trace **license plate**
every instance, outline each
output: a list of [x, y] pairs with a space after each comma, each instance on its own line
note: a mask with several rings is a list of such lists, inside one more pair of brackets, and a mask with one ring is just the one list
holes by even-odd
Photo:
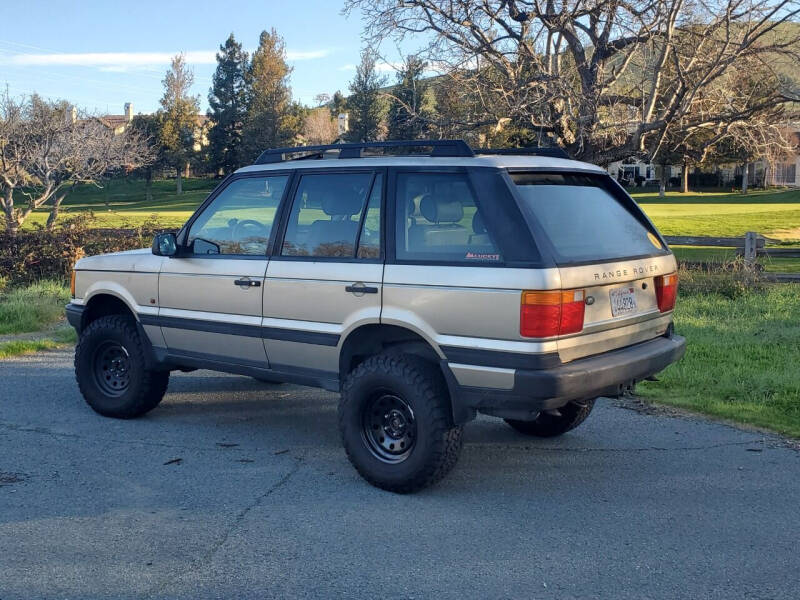
[[637, 311], [637, 306], [634, 288], [631, 286], [627, 287], [623, 287], [610, 290], [610, 299], [611, 309], [613, 317], [634, 313]]

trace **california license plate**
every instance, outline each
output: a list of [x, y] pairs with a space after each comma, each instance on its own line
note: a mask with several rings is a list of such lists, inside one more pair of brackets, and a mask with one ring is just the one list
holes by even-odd
[[637, 312], [637, 306], [634, 288], [630, 286], [612, 289], [609, 293], [612, 315], [615, 317]]

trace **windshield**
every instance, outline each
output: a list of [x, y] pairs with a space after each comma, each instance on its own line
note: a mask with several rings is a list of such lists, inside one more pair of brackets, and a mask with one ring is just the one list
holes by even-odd
[[559, 262], [583, 262], [668, 253], [650, 226], [632, 200], [630, 206], [625, 206], [606, 189], [601, 178], [589, 175], [550, 173], [512, 173], [512, 178], [522, 199], [523, 208], [538, 221], [554, 247]]

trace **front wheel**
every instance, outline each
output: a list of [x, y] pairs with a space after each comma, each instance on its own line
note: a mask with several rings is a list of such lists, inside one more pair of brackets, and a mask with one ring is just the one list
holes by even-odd
[[462, 445], [462, 427], [451, 425], [449, 397], [441, 374], [436, 367], [413, 355], [383, 354], [366, 359], [344, 379], [338, 413], [341, 436], [348, 457], [361, 476], [373, 485], [386, 490], [399, 493], [415, 492], [440, 480], [452, 469], [458, 459]]
[[80, 391], [91, 408], [104, 416], [127, 419], [143, 415], [157, 406], [165, 394], [169, 378], [169, 371], [155, 371], [146, 369], [145, 350], [133, 318], [121, 315], [111, 315], [99, 318], [91, 323], [81, 334], [75, 353], [75, 372]]
[[596, 399], [591, 399], [578, 402], [574, 401], [558, 409], [558, 415], [550, 413], [542, 413], [533, 421], [523, 421], [506, 419], [507, 423], [514, 429], [521, 433], [538, 437], [554, 437], [567, 432], [577, 427], [590, 415]]

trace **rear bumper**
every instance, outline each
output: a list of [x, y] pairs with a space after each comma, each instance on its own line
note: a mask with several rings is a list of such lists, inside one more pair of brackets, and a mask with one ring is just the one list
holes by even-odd
[[642, 343], [553, 367], [540, 369], [519, 369], [515, 372], [513, 389], [507, 390], [459, 386], [454, 377], [448, 376], [456, 420], [463, 420], [468, 415], [477, 411], [504, 417], [521, 419], [532, 418], [542, 410], [556, 409], [572, 401], [604, 396], [618, 396], [623, 387], [650, 377], [681, 358], [685, 352], [686, 339], [677, 335], [659, 337]]

